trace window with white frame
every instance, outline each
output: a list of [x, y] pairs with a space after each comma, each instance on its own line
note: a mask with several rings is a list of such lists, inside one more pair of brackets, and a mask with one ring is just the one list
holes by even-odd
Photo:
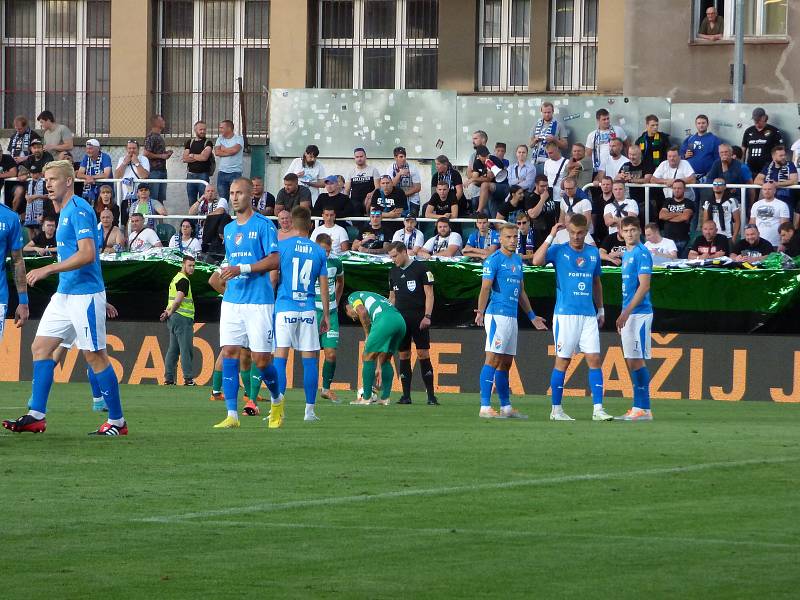
[[596, 90], [597, 26], [598, 0], [551, 0], [550, 75], [550, 90], [579, 91]]
[[[787, 24], [788, 0], [744, 0], [744, 35], [751, 38], [770, 37], [784, 37], [788, 35]], [[736, 0], [694, 0], [694, 19], [693, 36], [697, 37], [701, 25], [709, 8], [714, 7], [717, 13], [723, 20], [723, 37], [729, 38], [734, 36], [735, 30], [735, 14]]]
[[2, 95], [3, 127], [10, 128], [16, 115], [26, 116], [31, 124], [42, 110], [51, 110], [57, 119], [79, 135], [103, 135], [109, 133], [111, 0], [4, 0], [2, 19]]
[[484, 91], [519, 91], [528, 89], [529, 75], [531, 10], [531, 0], [480, 0], [478, 8], [479, 12], [478, 27], [478, 89]]
[[317, 5], [316, 78], [317, 87], [326, 88], [384, 89], [436, 89], [438, 74], [438, 0], [319, 0]]
[[212, 132], [220, 121], [231, 118], [240, 132], [246, 123], [246, 133], [252, 136], [265, 136], [267, 131], [266, 114], [268, 94], [270, 0], [159, 0], [157, 15], [157, 71], [155, 111], [164, 115], [169, 133], [177, 135], [191, 135], [194, 122], [204, 119]]

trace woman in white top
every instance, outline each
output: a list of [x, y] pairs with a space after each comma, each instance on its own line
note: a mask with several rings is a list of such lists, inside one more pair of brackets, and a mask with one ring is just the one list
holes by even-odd
[[298, 176], [299, 184], [308, 188], [311, 194], [312, 206], [315, 205], [321, 188], [325, 186], [324, 181], [326, 174], [325, 167], [317, 158], [319, 154], [319, 148], [313, 144], [307, 146], [302, 157], [294, 159], [285, 173], [294, 173]]
[[190, 219], [184, 219], [181, 224], [179, 233], [172, 236], [169, 245], [170, 248], [175, 248], [183, 253], [195, 255], [201, 251], [201, 242], [195, 237], [194, 230], [194, 225]]
[[131, 181], [122, 183], [122, 189], [123, 197], [127, 199], [135, 196], [137, 187], [137, 181], [145, 179], [149, 176], [150, 166], [149, 160], [143, 155], [139, 154], [139, 143], [135, 140], [129, 140], [126, 145], [126, 153], [119, 160], [113, 176], [118, 179], [126, 179]]

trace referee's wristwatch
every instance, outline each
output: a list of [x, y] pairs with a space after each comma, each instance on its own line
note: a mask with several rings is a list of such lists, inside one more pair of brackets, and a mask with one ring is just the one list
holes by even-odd
[[431, 314], [425, 314], [423, 318], [425, 318], [431, 320], [432, 317]]

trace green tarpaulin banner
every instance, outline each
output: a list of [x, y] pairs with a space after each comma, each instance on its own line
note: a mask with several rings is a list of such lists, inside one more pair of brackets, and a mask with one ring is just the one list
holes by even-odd
[[[652, 301], [655, 309], [657, 329], [675, 331], [772, 331], [789, 333], [798, 331], [797, 308], [800, 304], [800, 270], [765, 269], [671, 268], [655, 269], [652, 280]], [[103, 261], [102, 268], [109, 300], [115, 304], [124, 319], [155, 319], [165, 306], [169, 282], [180, 267], [180, 259], [168, 257], [136, 260], [124, 255], [125, 261]], [[462, 325], [470, 322], [481, 284], [482, 265], [474, 262], [432, 260], [427, 263], [435, 276], [436, 320], [440, 325]], [[344, 260], [346, 291], [367, 290], [388, 295], [388, 273], [392, 264], [373, 257], [351, 253]], [[552, 267], [525, 267], [525, 287], [537, 313], [551, 315], [555, 294], [555, 280]], [[197, 261], [195, 273], [191, 278], [193, 295], [198, 309], [198, 320], [213, 321], [219, 318], [219, 295], [206, 283], [216, 266]], [[621, 304], [620, 268], [604, 267], [602, 277], [607, 318], [609, 323]], [[39, 283], [29, 291], [33, 316], [38, 317], [58, 284], [54, 275]], [[30, 270], [50, 263], [52, 258], [26, 258], [26, 268]], [[8, 272], [9, 284], [13, 290], [12, 273]], [[12, 292], [12, 304], [17, 299]]]

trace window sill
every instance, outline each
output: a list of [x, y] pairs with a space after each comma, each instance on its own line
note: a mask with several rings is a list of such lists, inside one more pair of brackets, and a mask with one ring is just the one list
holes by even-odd
[[[775, 45], [787, 45], [790, 40], [786, 37], [752, 37], [748, 38], [745, 38], [744, 43], [747, 45], [760, 45], [764, 44]], [[709, 46], [722, 45], [731, 46], [735, 44], [735, 40], [732, 38], [725, 38], [717, 41], [694, 39], [689, 41], [689, 46]]]

